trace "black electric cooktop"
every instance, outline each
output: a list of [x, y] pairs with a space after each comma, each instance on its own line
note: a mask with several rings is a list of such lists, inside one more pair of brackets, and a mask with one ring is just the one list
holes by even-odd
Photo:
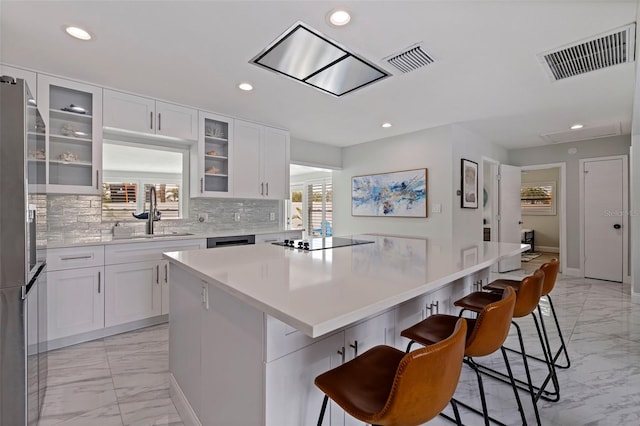
[[356, 239], [347, 237], [326, 237], [324, 238], [314, 238], [306, 240], [286, 240], [272, 243], [272, 244], [287, 247], [300, 249], [306, 251], [310, 251], [319, 250], [365, 244], [369, 243], [373, 243], [373, 241]]

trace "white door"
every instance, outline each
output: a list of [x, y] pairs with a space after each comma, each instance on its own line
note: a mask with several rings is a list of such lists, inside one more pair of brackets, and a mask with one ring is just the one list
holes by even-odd
[[289, 186], [288, 182], [289, 170], [288, 163], [286, 160], [289, 133], [282, 130], [264, 127], [264, 139], [261, 154], [264, 168], [265, 196], [272, 199], [284, 199], [288, 197]]
[[152, 99], [128, 94], [111, 90], [104, 89], [103, 108], [103, 126], [145, 133], [155, 133], [156, 124], [155, 121], [155, 101]]
[[[500, 218], [499, 223], [499, 242], [517, 243], [521, 243], [521, 209], [520, 198], [521, 176], [521, 168], [507, 165], [499, 165], [499, 214]], [[499, 272], [505, 272], [521, 268], [521, 259], [520, 254], [514, 256], [504, 259], [499, 262]]]
[[234, 170], [234, 197], [261, 198], [264, 192], [264, 182], [262, 176], [260, 151], [261, 137], [261, 126], [252, 123], [236, 120], [234, 127], [234, 156], [233, 160]]
[[155, 105], [157, 120], [156, 133], [166, 136], [174, 137], [191, 140], [197, 140], [198, 136], [198, 116], [197, 110], [173, 104], [157, 101]]
[[623, 230], [624, 194], [624, 163], [622, 158], [614, 159], [590, 161], [584, 162], [584, 277], [620, 282], [623, 278], [623, 233], [627, 231]]

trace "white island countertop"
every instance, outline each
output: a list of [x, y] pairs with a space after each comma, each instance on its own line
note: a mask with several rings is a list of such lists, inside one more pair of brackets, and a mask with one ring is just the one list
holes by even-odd
[[490, 266], [501, 258], [518, 254], [530, 247], [525, 244], [482, 242], [453, 243], [449, 240], [430, 238], [413, 238], [377, 235], [357, 235], [352, 238], [374, 241], [372, 243], [310, 252], [270, 244], [248, 245], [218, 249], [172, 252], [163, 254], [169, 261], [208, 283], [215, 285], [248, 304], [286, 323], [311, 337], [318, 337], [383, 311], [422, 294], [433, 292], [453, 281]]

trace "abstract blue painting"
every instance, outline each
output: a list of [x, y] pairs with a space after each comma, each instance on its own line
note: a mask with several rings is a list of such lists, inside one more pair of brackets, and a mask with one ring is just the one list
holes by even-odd
[[359, 216], [419, 217], [427, 217], [427, 169], [417, 169], [412, 170], [352, 177], [352, 216]]

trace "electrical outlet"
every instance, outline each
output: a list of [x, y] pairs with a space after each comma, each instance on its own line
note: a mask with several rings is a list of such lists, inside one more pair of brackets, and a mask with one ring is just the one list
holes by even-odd
[[199, 213], [198, 216], [198, 222], [203, 223], [208, 221], [208, 214], [206, 213]]
[[270, 212], [270, 216], [269, 217], [270, 221], [274, 221], [275, 219], [275, 212]]
[[441, 213], [442, 209], [442, 205], [440, 204], [433, 204], [431, 210], [432, 213]]
[[240, 213], [236, 212], [234, 215], [234, 220], [235, 222], [239, 222], [240, 220]]

